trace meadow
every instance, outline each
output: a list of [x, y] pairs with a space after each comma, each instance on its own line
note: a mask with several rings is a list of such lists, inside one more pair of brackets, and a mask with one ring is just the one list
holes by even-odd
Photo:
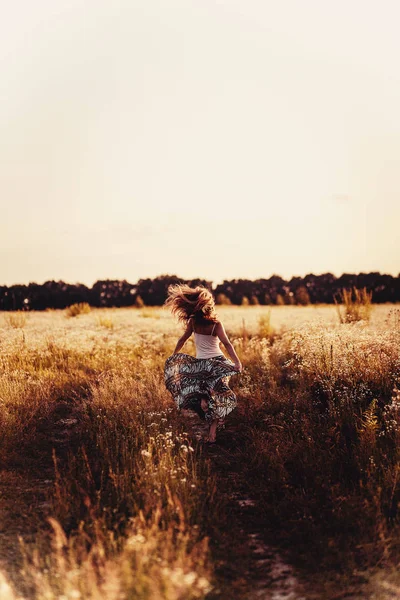
[[[373, 305], [369, 319], [341, 323], [335, 306], [218, 307], [217, 311], [244, 365], [243, 373], [231, 379], [239, 403], [212, 450], [203, 446], [198, 418], [177, 411], [164, 385], [163, 366], [181, 332], [170, 314], [161, 308], [93, 309], [69, 317], [68, 311], [0, 313], [0, 598], [45, 600], [100, 599], [172, 600], [278, 598], [279, 585], [285, 586], [284, 574], [275, 579], [267, 572], [272, 562], [257, 563], [250, 541], [255, 537], [278, 551], [295, 570], [299, 586], [288, 591], [286, 598], [379, 598], [400, 597], [400, 582], [395, 570], [399, 560], [400, 443], [400, 309], [395, 305]], [[191, 339], [182, 351], [195, 353]]]

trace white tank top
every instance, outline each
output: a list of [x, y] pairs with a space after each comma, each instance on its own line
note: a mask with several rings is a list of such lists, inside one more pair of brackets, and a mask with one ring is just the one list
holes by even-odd
[[214, 324], [211, 334], [201, 334], [194, 331], [194, 324], [192, 324], [193, 327], [194, 339], [196, 350], [196, 358], [211, 358], [217, 356], [224, 355], [220, 348], [218, 336], [212, 335], [214, 331], [216, 324]]

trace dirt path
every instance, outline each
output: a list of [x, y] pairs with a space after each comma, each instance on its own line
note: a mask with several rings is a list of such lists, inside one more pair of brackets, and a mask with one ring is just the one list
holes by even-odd
[[[254, 501], [249, 495], [238, 463], [233, 460], [229, 447], [234, 439], [234, 430], [228, 425], [226, 429], [218, 433], [218, 440], [216, 445], [204, 445], [203, 457], [211, 462], [213, 471], [217, 477], [218, 492], [224, 496], [223, 503], [227, 510], [230, 524], [222, 537], [222, 544], [229, 548], [229, 561], [224, 562], [224, 548], [213, 547], [218, 560], [221, 553], [221, 563], [217, 568], [217, 575], [221, 582], [221, 589], [214, 590], [210, 596], [210, 600], [226, 598], [248, 600], [306, 600], [304, 589], [295, 572], [278, 549], [265, 540], [265, 529]], [[182, 411], [188, 429], [197, 440], [205, 439], [208, 427], [189, 411]], [[217, 532], [218, 544], [221, 544], [221, 532]]]
[[[339, 575], [330, 579], [323, 573], [310, 574], [298, 571], [290, 563], [288, 552], [274, 544], [272, 535], [254, 499], [249, 496], [248, 487], [244, 478], [241, 464], [235, 457], [236, 433], [235, 424], [228, 421], [226, 429], [218, 433], [218, 442], [214, 445], [204, 445], [203, 455], [205, 460], [209, 460], [217, 479], [218, 493], [223, 495], [223, 502], [228, 512], [228, 522], [220, 524], [226, 529], [221, 539], [221, 532], [216, 532], [217, 542], [212, 548], [217, 562], [217, 576], [221, 583], [221, 588], [212, 592], [207, 600], [300, 600], [400, 600], [400, 588], [378, 577], [370, 580], [367, 573], [355, 575], [352, 579], [341, 580]], [[207, 426], [189, 411], [182, 411], [186, 424], [186, 428], [196, 440], [204, 439], [207, 433]]]

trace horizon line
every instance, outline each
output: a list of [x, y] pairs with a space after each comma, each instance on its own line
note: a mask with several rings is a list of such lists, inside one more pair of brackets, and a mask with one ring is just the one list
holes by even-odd
[[295, 278], [299, 278], [304, 279], [311, 275], [317, 277], [324, 275], [331, 275], [337, 279], [339, 279], [345, 275], [356, 275], [354, 276], [377, 274], [381, 276], [389, 276], [395, 278], [400, 278], [400, 272], [396, 275], [391, 273], [376, 271], [344, 272], [340, 275], [337, 275], [331, 271], [326, 271], [319, 273], [308, 272], [306, 275], [292, 275], [287, 278], [275, 272], [268, 276], [261, 276], [253, 278], [243, 277], [236, 277], [229, 279], [221, 279], [215, 280], [204, 277], [182, 277], [176, 274], [162, 273], [153, 277], [141, 277], [134, 283], [127, 279], [113, 278], [95, 279], [91, 285], [80, 281], [71, 282], [61, 279], [47, 279], [40, 283], [36, 281], [29, 281], [29, 283], [22, 283], [20, 282], [11, 284], [1, 283], [0, 287], [28, 286], [32, 284], [40, 286], [50, 282], [60, 283], [61, 282], [70, 285], [82, 285], [86, 287], [93, 287], [98, 281], [125, 281], [133, 285], [137, 284], [140, 280], [144, 280], [148, 279], [153, 280], [163, 277], [175, 277], [183, 281], [192, 281], [198, 279], [209, 282], [213, 286], [225, 281], [244, 280], [248, 281], [267, 280], [273, 277], [279, 277], [285, 281], [289, 282]]

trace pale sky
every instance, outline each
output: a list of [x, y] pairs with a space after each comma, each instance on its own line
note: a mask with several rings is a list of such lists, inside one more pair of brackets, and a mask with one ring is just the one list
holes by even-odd
[[0, 285], [52, 279], [91, 284], [99, 278], [138, 279], [167, 273], [214, 280], [295, 275], [379, 271], [397, 275], [400, 271], [400, 2], [394, 0], [15, 0], [1, 0], [0, 45]]

